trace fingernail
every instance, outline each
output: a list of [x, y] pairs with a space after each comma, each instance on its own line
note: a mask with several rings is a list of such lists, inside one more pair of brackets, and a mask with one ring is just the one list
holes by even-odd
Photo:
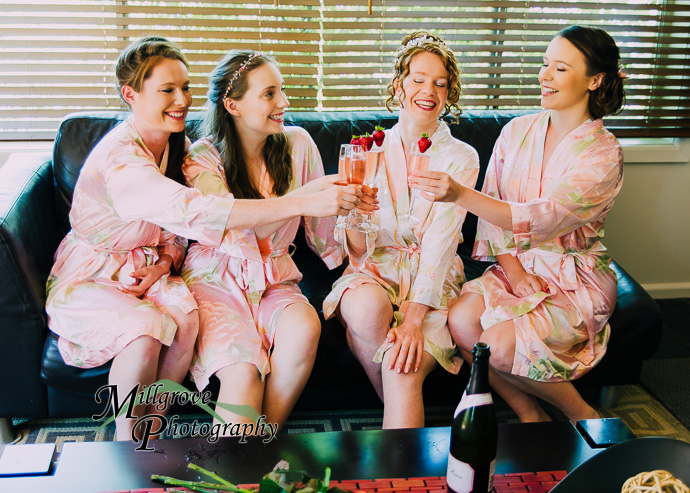
[[397, 368], [397, 372], [398, 374], [401, 373], [401, 369], [399, 368]]

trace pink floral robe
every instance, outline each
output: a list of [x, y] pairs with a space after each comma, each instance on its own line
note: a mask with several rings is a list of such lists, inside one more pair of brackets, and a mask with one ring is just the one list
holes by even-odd
[[[240, 362], [255, 364], [262, 377], [270, 372], [270, 356], [278, 320], [286, 307], [294, 303], [309, 303], [297, 285], [302, 276], [290, 255], [289, 249], [302, 222], [311, 248], [322, 257], [329, 269], [341, 264], [344, 257], [343, 248], [333, 240], [334, 218], [297, 218], [289, 221], [269, 238], [258, 242], [253, 229], [229, 231], [219, 248], [212, 248], [197, 244], [191, 246], [184, 264], [182, 275], [199, 304], [200, 329], [191, 371], [197, 387], [201, 390], [206, 387], [211, 376], [221, 368]], [[208, 139], [202, 139], [191, 146], [184, 167], [184, 172], [189, 184], [198, 188], [205, 194], [227, 194], [228, 189], [219, 153]], [[294, 190], [307, 182], [325, 175], [318, 150], [308, 133], [300, 127], [286, 127], [293, 164], [293, 179], [289, 190]], [[265, 168], [261, 181], [261, 192], [266, 197], [272, 196], [272, 184]]]
[[505, 231], [484, 221], [479, 221], [474, 258], [492, 261], [497, 255], [509, 253], [517, 257], [526, 271], [540, 276], [549, 283], [548, 289], [523, 298], [515, 297], [499, 264], [492, 265], [480, 278], [465, 284], [462, 291], [482, 294], [487, 308], [480, 319], [485, 329], [501, 322], [513, 320], [516, 333], [516, 349], [512, 373], [540, 381], [561, 381], [576, 379], [595, 366], [604, 355], [610, 332], [608, 321], [616, 302], [617, 278], [609, 266], [610, 258], [600, 240], [604, 234], [604, 221], [622, 184], [623, 168], [621, 147], [615, 137], [604, 128], [601, 119], [585, 122], [565, 137], [554, 151], [548, 162], [543, 162], [543, 152], [550, 111], [514, 119], [506, 126], [497, 142], [488, 168], [483, 192], [509, 202], [513, 219], [513, 231]]
[[[166, 275], [152, 285], [141, 299], [123, 292], [118, 288], [135, 283], [129, 273], [142, 267], [154, 264], [162, 253], [171, 255], [177, 268], [182, 262], [187, 244], [187, 236], [212, 245], [220, 244], [234, 200], [230, 197], [204, 197], [199, 191], [185, 187], [164, 176], [129, 119], [118, 125], [99, 142], [89, 155], [81, 171], [75, 187], [70, 215], [71, 230], [59, 245], [47, 284], [48, 327], [59, 336], [59, 349], [66, 363], [74, 366], [89, 367], [100, 366], [113, 358], [130, 342], [143, 335], [151, 336], [166, 345], [171, 345], [178, 326], [162, 307], [173, 306], [188, 314], [198, 306], [180, 276]], [[161, 166], [167, 166], [167, 148]]]
[[[400, 325], [409, 302], [416, 302], [430, 307], [422, 326], [424, 337], [424, 350], [430, 353], [448, 372], [457, 373], [462, 363], [447, 327], [447, 317], [450, 306], [459, 297], [460, 287], [465, 280], [462, 261], [457, 254], [457, 246], [462, 239], [461, 228], [466, 214], [466, 210], [449, 203], [432, 203], [417, 195], [414, 205], [414, 215], [421, 221], [411, 228], [409, 222], [398, 218], [409, 210], [409, 192], [406, 164], [398, 125], [387, 131], [384, 141], [385, 165], [377, 175], [379, 209], [371, 219], [381, 228], [378, 233], [367, 235], [367, 252], [359, 258], [350, 253], [350, 264], [324, 301], [323, 310], [326, 319], [333, 316], [345, 291], [367, 283], [378, 284], [384, 288], [394, 308], [393, 327]], [[470, 146], [454, 138], [446, 124], [440, 121], [436, 131], [431, 137], [432, 147], [425, 153], [430, 155], [429, 170], [445, 171], [466, 186], [474, 187], [479, 173], [479, 161], [476, 151]], [[383, 342], [373, 361], [381, 362], [385, 351], [393, 345]], [[336, 234], [339, 241], [347, 247], [344, 230], [337, 229]]]

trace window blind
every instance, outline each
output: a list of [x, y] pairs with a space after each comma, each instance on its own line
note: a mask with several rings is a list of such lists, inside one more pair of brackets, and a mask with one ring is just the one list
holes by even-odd
[[113, 66], [119, 52], [133, 40], [148, 34], [162, 35], [178, 43], [189, 59], [194, 109], [200, 109], [205, 100], [208, 73], [230, 48], [248, 48], [267, 52], [278, 58], [292, 109], [320, 111], [383, 108], [392, 71], [393, 58], [403, 34], [423, 28], [442, 35], [455, 52], [461, 66], [463, 89], [461, 108], [473, 108], [539, 109], [538, 72], [546, 46], [556, 32], [574, 23], [603, 27], [616, 39], [622, 53], [626, 81], [627, 105], [620, 115], [607, 118], [606, 125], [619, 136], [690, 136], [690, 66], [688, 40], [690, 29], [690, 0], [572, 1], [458, 0], [373, 0], [370, 16], [366, 0], [293, 0], [241, 2], [229, 0], [173, 1], [0, 0], [0, 64], [0, 140], [51, 140], [62, 118], [69, 112], [124, 108], [115, 90]]

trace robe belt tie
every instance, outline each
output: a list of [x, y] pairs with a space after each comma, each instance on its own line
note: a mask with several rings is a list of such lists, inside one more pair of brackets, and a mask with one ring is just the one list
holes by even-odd
[[534, 262], [537, 257], [550, 257], [554, 259], [558, 259], [558, 265], [553, 266], [558, 268], [559, 286], [564, 290], [574, 291], [580, 287], [580, 282], [578, 276], [578, 268], [585, 272], [589, 273], [593, 271], [596, 266], [600, 254], [606, 251], [602, 244], [598, 244], [586, 252], [575, 251], [575, 250], [564, 253], [555, 252], [538, 249], [531, 249], [521, 254], [531, 258], [532, 268], [534, 272]]
[[244, 259], [241, 264], [241, 276], [235, 279], [241, 289], [248, 291], [252, 302], [257, 303], [268, 285], [275, 284], [279, 278], [279, 272], [275, 262], [275, 259], [289, 254], [289, 247], [286, 248], [274, 250], [266, 257], [264, 262], [253, 261]]
[[[401, 303], [408, 299], [412, 282], [411, 278], [412, 268], [412, 259], [416, 257], [416, 263], [419, 264], [419, 256], [421, 253], [421, 247], [416, 243], [411, 243], [410, 245], [406, 246], [393, 245], [388, 247], [401, 252], [399, 263], [399, 272], [401, 273], [400, 284], [400, 297], [399, 302]], [[403, 255], [404, 252], [408, 255]]]

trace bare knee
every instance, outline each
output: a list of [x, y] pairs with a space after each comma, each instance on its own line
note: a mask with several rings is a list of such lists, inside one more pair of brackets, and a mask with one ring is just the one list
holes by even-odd
[[386, 293], [379, 285], [365, 284], [354, 289], [348, 289], [343, 296], [340, 307], [340, 313], [350, 332], [358, 338], [374, 339], [380, 343], [380, 338], [388, 332], [393, 315], [393, 307]]
[[194, 310], [187, 314], [178, 315], [176, 322], [178, 326], [174, 341], [175, 344], [182, 348], [193, 349], [198, 336], [199, 324], [198, 310]]
[[480, 319], [485, 309], [484, 301], [482, 296], [476, 293], [466, 293], [461, 296], [453, 305], [449, 311], [448, 324], [451, 335], [456, 344], [462, 349], [470, 352], [473, 348], [475, 343], [478, 342], [483, 332]]
[[133, 361], [137, 361], [142, 366], [157, 365], [162, 345], [160, 341], [149, 336], [144, 335], [135, 339], [127, 345], [125, 349], [118, 356], [122, 355], [127, 357], [128, 360]]
[[279, 321], [276, 334], [276, 345], [290, 345], [297, 351], [304, 353], [306, 352], [315, 354], [318, 344], [321, 332], [321, 324], [315, 309], [310, 305], [303, 303], [294, 303], [286, 308]]
[[513, 327], [502, 330], [496, 330], [495, 326], [483, 332], [480, 338], [480, 342], [486, 343], [490, 348], [491, 355], [489, 361], [491, 367], [500, 372], [507, 373], [511, 373], [515, 355], [514, 331], [511, 338], [508, 332]]
[[408, 374], [403, 372], [399, 373], [394, 369], [389, 370], [388, 368], [392, 351], [389, 350], [385, 352], [381, 366], [384, 389], [384, 394], [387, 390], [408, 395], [417, 394], [421, 395], [423, 384], [428, 374], [438, 365], [435, 359], [428, 352], [423, 352], [422, 361], [418, 371], [410, 371]]

